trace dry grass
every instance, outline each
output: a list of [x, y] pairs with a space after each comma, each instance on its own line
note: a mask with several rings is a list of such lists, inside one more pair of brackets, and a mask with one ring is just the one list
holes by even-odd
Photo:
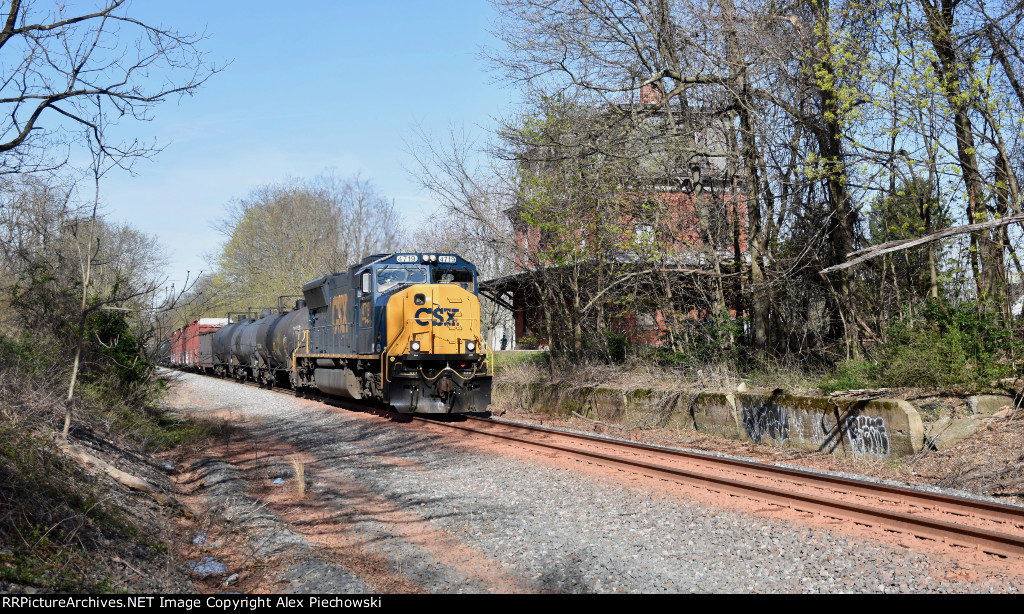
[[523, 385], [535, 383], [561, 382], [575, 386], [606, 386], [629, 390], [650, 390], [655, 392], [704, 390], [719, 391], [735, 391], [742, 381], [749, 391], [770, 391], [780, 388], [790, 391], [818, 393], [817, 385], [821, 374], [809, 373], [798, 363], [781, 362], [765, 365], [748, 373], [740, 373], [735, 366], [725, 361], [700, 363], [688, 365], [661, 365], [637, 356], [623, 364], [610, 364], [599, 362], [557, 364], [551, 369], [539, 361], [507, 361], [495, 376], [495, 383]]
[[671, 390], [704, 389], [726, 390], [734, 388], [740, 380], [733, 370], [726, 364], [709, 364], [698, 367], [668, 367], [639, 361], [622, 364], [611, 364], [596, 362], [561, 365], [557, 364], [551, 370], [534, 362], [526, 362], [511, 364], [504, 368], [494, 379], [499, 383], [522, 384], [560, 382], [578, 386], [606, 386], [632, 390], [647, 389], [664, 391]]
[[520, 383], [524, 384], [545, 381], [549, 378], [550, 373], [546, 365], [536, 361], [525, 360], [517, 361], [507, 360], [496, 370], [495, 381]]
[[290, 460], [294, 475], [298, 496], [301, 499], [305, 498], [306, 483], [304, 462], [297, 456], [293, 456]]

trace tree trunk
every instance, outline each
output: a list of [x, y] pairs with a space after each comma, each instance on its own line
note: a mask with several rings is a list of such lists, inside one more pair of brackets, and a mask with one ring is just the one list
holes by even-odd
[[[821, 108], [822, 124], [815, 129], [820, 153], [823, 159], [825, 180], [830, 211], [830, 221], [828, 225], [828, 237], [831, 248], [829, 264], [836, 264], [844, 261], [847, 254], [853, 251], [857, 216], [853, 208], [847, 186], [847, 174], [845, 154], [842, 144], [841, 110], [833, 87], [822, 87], [822, 77], [817, 77], [814, 82]], [[838, 279], [840, 307], [847, 315], [842, 321], [852, 324], [844, 327], [844, 340], [847, 350], [848, 357], [859, 358], [861, 353], [858, 328], [854, 323], [858, 320], [856, 303], [854, 295], [854, 279], [848, 271], [841, 271]], [[819, 33], [814, 62], [814, 75], [827, 75], [833, 84], [841, 81], [832, 62], [828, 38], [831, 27], [828, 2], [815, 3], [817, 29]]]
[[91, 266], [93, 259], [92, 244], [95, 237], [95, 228], [99, 197], [99, 161], [97, 161], [94, 168], [95, 190], [94, 204], [89, 225], [89, 239], [85, 248], [85, 260], [82, 264], [82, 291], [76, 346], [73, 361], [73, 366], [66, 399], [64, 422], [62, 432], [62, 437], [66, 442], [68, 438], [72, 417], [74, 392], [81, 360], [81, 354], [84, 343], [86, 321], [87, 317], [88, 289], [91, 277]]
[[[967, 214], [970, 224], [987, 221], [988, 213], [984, 200], [983, 180], [978, 166], [974, 133], [969, 114], [969, 102], [960, 85], [961, 70], [958, 65], [953, 32], [955, 0], [920, 0], [928, 22], [930, 40], [938, 58], [936, 65], [944, 92], [953, 114], [958, 160], [967, 191]], [[971, 235], [972, 251], [972, 267], [975, 273], [980, 308], [1006, 316], [1008, 312], [1008, 293], [1003, 248], [998, 231], [981, 231]]]
[[749, 286], [751, 297], [748, 306], [755, 349], [766, 353], [768, 346], [768, 306], [765, 294], [767, 290], [762, 266], [767, 247], [762, 221], [760, 184], [756, 138], [751, 114], [752, 102], [748, 87], [747, 67], [739, 41], [736, 26], [735, 6], [733, 0], [719, 0], [725, 27], [726, 50], [733, 103], [736, 107], [740, 122], [739, 135], [745, 178], [745, 203], [747, 211], [748, 227], [747, 242], [750, 255]]

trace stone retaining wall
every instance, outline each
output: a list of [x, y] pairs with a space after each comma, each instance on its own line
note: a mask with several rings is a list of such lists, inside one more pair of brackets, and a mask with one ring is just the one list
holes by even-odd
[[905, 401], [886, 399], [865, 400], [792, 395], [779, 391], [772, 393], [742, 393], [634, 390], [625, 390], [608, 387], [582, 387], [561, 383], [509, 384], [495, 383], [493, 393], [495, 405], [514, 405], [540, 412], [569, 416], [574, 412], [599, 421], [630, 426], [685, 428], [728, 438], [857, 456], [888, 457], [906, 456], [920, 451], [924, 444], [924, 428], [917, 410]]

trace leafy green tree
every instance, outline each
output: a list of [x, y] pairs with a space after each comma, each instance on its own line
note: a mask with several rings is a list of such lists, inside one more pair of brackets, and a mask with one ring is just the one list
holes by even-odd
[[378, 193], [371, 182], [358, 176], [342, 179], [329, 174], [310, 180], [258, 187], [247, 197], [232, 204], [227, 215], [216, 227], [227, 239], [215, 261], [217, 266], [211, 289], [218, 297], [218, 302], [210, 306], [213, 316], [228, 310], [244, 310], [250, 307], [275, 306], [279, 296], [300, 294], [303, 284], [322, 275], [342, 271], [367, 255], [397, 249], [402, 226], [392, 203]]

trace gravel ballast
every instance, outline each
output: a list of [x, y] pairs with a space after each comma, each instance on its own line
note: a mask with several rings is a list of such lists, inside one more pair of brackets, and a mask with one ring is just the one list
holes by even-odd
[[[759, 516], [709, 508], [640, 485], [633, 487], [577, 470], [509, 456], [471, 452], [439, 436], [389, 421], [208, 377], [176, 374], [175, 390], [169, 400], [170, 408], [200, 416], [205, 412], [228, 413], [243, 432], [263, 442], [280, 440], [316, 460], [307, 467], [310, 496], [331, 509], [364, 549], [390, 562], [399, 574], [429, 592], [474, 592], [504, 590], [553, 592], [1020, 592], [1024, 585], [1021, 577], [990, 573], [895, 546]], [[318, 583], [318, 573], [304, 573], [303, 560], [330, 562], [329, 553], [287, 530], [288, 515], [272, 519], [297, 553], [290, 578], [280, 578], [291, 590], [317, 592], [360, 590], [364, 585], [355, 576], [339, 571]], [[454, 563], [427, 539], [414, 539], [402, 524], [376, 517], [351, 499], [355, 488], [375, 501], [386, 501], [465, 548]], [[212, 482], [209, 494], [223, 500], [251, 495], [224, 489], [245, 489], [246, 480], [224, 479]], [[479, 573], [467, 553], [494, 567], [493, 573]], [[263, 509], [258, 520], [266, 524], [270, 510]]]

